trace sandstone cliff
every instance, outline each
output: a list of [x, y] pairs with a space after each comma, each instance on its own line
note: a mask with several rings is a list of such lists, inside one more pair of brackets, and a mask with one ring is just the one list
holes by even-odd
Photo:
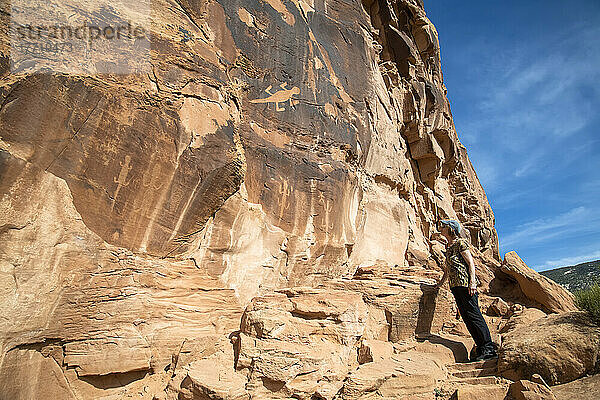
[[[181, 376], [177, 367], [195, 365], [210, 356], [229, 357], [215, 351], [226, 336], [241, 329], [235, 342], [247, 353], [236, 362], [267, 383], [261, 390], [275, 392], [279, 383], [253, 360], [264, 334], [239, 321], [252, 298], [293, 286], [322, 287], [344, 301], [359, 293], [352, 312], [342, 309], [311, 316], [294, 305], [289, 291], [275, 297], [290, 318], [334, 320], [332, 338], [340, 347], [335, 360], [316, 361], [321, 380], [328, 362], [345, 365], [337, 372], [356, 369], [348, 354], [361, 338], [399, 342], [415, 333], [423, 322], [411, 307], [432, 310], [421, 285], [433, 282], [441, 274], [430, 258], [433, 222], [443, 217], [462, 221], [477, 257], [484, 290], [492, 280], [499, 258], [494, 216], [464, 148], [458, 140], [444, 86], [437, 33], [419, 0], [376, 1], [238, 0], [159, 0], [151, 2], [151, 72], [131, 75], [10, 72], [7, 27], [3, 24], [0, 88], [0, 295], [1, 395], [8, 398], [92, 398], [138, 392], [150, 399], [159, 393], [194, 397], [194, 375]], [[357, 268], [385, 265], [402, 285], [383, 283], [380, 270], [368, 286], [355, 287]], [[384, 304], [378, 295], [389, 291], [408, 305]], [[235, 376], [231, 357], [230, 387], [243, 387], [250, 378]], [[340, 384], [341, 379], [329, 377], [326, 390], [356, 391]], [[442, 326], [431, 317], [425, 330]], [[87, 7], [100, 11], [106, 4], [95, 2]], [[4, 5], [3, 19], [10, 18], [10, 8]], [[311, 395], [305, 386], [297, 391]]]

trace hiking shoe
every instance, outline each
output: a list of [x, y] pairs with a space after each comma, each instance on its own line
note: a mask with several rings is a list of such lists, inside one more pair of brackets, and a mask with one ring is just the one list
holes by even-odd
[[472, 359], [470, 360], [473, 362], [481, 361], [486, 360], [493, 359], [498, 357], [498, 354], [494, 351], [486, 351]]

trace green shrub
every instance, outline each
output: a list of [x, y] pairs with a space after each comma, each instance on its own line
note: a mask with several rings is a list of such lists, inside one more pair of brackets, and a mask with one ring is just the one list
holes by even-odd
[[593, 316], [596, 321], [600, 322], [600, 283], [596, 283], [588, 289], [576, 291], [574, 294], [576, 301], [577, 306], [582, 310], [587, 311]]

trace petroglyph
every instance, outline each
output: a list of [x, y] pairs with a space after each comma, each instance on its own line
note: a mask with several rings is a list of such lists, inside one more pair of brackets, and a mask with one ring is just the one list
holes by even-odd
[[127, 181], [127, 176], [132, 167], [130, 165], [131, 159], [131, 155], [126, 155], [124, 161], [125, 162], [120, 162], [121, 168], [117, 178], [113, 177], [114, 183], [117, 183], [117, 187], [114, 193], [111, 204], [111, 212], [113, 211], [116, 200], [118, 195], [121, 188], [125, 186], [125, 187], [129, 185], [130, 181]]
[[279, 12], [282, 18], [285, 22], [291, 26], [295, 25], [295, 20], [294, 16], [286, 7], [283, 3], [282, 0], [263, 0], [267, 3], [274, 9], [278, 12]]
[[332, 215], [333, 207], [333, 201], [329, 199], [326, 199], [322, 192], [319, 192], [319, 200], [323, 207], [324, 213], [325, 211], [324, 219], [325, 235], [328, 235], [334, 226], [333, 222], [330, 217]]
[[289, 100], [290, 106], [295, 106], [299, 101], [291, 97], [300, 93], [300, 89], [295, 86], [290, 89], [286, 89], [287, 83], [282, 83], [280, 86], [281, 90], [279, 90], [274, 93], [271, 92], [272, 87], [270, 84], [265, 90], [270, 96], [266, 98], [250, 100], [251, 103], [275, 103], [276, 107], [276, 111], [285, 111], [285, 107], [281, 107], [278, 105]]
[[242, 22], [243, 22], [249, 27], [253, 27], [255, 26], [254, 22], [254, 18], [252, 14], [250, 14], [245, 8], [241, 8], [239, 9], [238, 10], [238, 16]]
[[279, 222], [283, 219], [283, 215], [286, 209], [289, 208], [288, 205], [287, 199], [290, 197], [291, 193], [291, 189], [289, 185], [287, 180], [283, 180], [281, 183], [279, 194], [281, 196], [280, 199]]

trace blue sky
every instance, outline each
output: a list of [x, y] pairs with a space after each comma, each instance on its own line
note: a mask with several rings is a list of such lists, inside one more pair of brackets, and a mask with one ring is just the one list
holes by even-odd
[[460, 139], [466, 147], [494, 211], [502, 256], [514, 249], [528, 265], [538, 271], [600, 259], [600, 101], [600, 0], [578, 1], [535, 0], [519, 1], [425, 0], [425, 7], [429, 17], [438, 29], [442, 55], [442, 66], [455, 123]]

